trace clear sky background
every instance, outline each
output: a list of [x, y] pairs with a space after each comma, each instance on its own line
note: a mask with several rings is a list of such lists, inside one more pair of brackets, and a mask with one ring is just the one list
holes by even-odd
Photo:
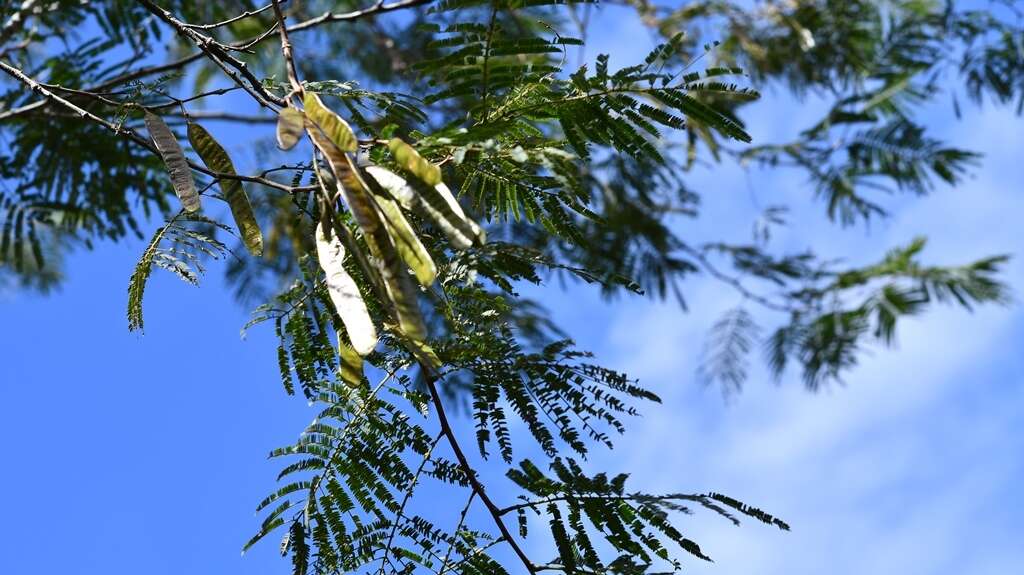
[[[690, 238], [748, 239], [752, 220], [766, 204], [789, 203], [794, 224], [777, 232], [774, 245], [796, 249], [810, 244], [823, 255], [867, 262], [923, 233], [931, 238], [926, 258], [950, 264], [998, 253], [1016, 254], [1005, 275], [1018, 294], [1009, 308], [940, 309], [901, 325], [898, 350], [875, 349], [841, 385], [811, 396], [791, 374], [776, 387], [758, 363], [745, 392], [726, 404], [717, 390], [700, 388], [693, 375], [708, 327], [723, 311], [740, 303], [739, 295], [708, 279], [687, 283], [688, 314], [672, 304], [634, 297], [604, 303], [585, 285], [531, 290], [578, 341], [606, 364], [629, 372], [663, 396], [664, 404], [647, 408], [613, 452], [594, 456], [593, 465], [633, 473], [637, 487], [655, 491], [721, 491], [761, 507], [789, 521], [794, 530], [786, 534], [748, 521], [739, 528], [705, 513], [684, 520], [683, 526], [716, 560], [714, 566], [687, 562], [694, 572], [714, 574], [1002, 574], [1024, 565], [1024, 498], [1016, 487], [1024, 483], [1024, 320], [1019, 295], [1024, 287], [1024, 196], [1024, 120], [1007, 109], [966, 107], [963, 120], [955, 120], [946, 100], [922, 114], [956, 145], [985, 152], [984, 164], [958, 189], [941, 188], [931, 197], [886, 199], [892, 219], [842, 231], [828, 223], [800, 173], [744, 171], [729, 164], [698, 169], [690, 181], [704, 196], [704, 217], [685, 225]], [[146, 336], [126, 332], [126, 283], [145, 242], [135, 241], [76, 253], [68, 262], [68, 280], [60, 292], [47, 297], [21, 293], [0, 293], [0, 442], [5, 519], [0, 525], [0, 574], [266, 574], [287, 572], [271, 539], [240, 559], [240, 545], [258, 528], [253, 506], [272, 489], [279, 465], [264, 458], [269, 449], [291, 442], [313, 414], [302, 400], [285, 398], [278, 379], [272, 330], [256, 328], [243, 341], [238, 334], [249, 312], [234, 301], [216, 265], [197, 290], [158, 270], [146, 290]], [[782, 141], [811, 123], [821, 112], [820, 104], [769, 92], [747, 126], [757, 142]], [[613, 52], [613, 66], [635, 63], [649, 47], [647, 30], [613, 12], [602, 18], [601, 45], [589, 50]], [[238, 157], [247, 155], [246, 141], [270, 132], [227, 133], [222, 125], [210, 125]], [[507, 501], [513, 494], [497, 489], [494, 498]]]

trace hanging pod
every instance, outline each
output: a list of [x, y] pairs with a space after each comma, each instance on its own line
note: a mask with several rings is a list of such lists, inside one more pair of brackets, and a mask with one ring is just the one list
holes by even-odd
[[359, 353], [352, 346], [347, 343], [339, 333], [338, 338], [340, 365], [340, 373], [342, 381], [352, 387], [358, 387], [362, 383], [364, 374], [363, 369], [363, 360]]
[[[248, 250], [251, 254], [258, 257], [262, 255], [263, 249], [262, 233], [256, 219], [248, 196], [241, 181], [227, 178], [218, 178], [218, 184], [228, 203], [237, 227]], [[236, 175], [234, 165], [224, 148], [199, 124], [190, 122], [188, 126], [188, 137], [191, 144], [207, 168], [219, 173]]]
[[303, 112], [293, 107], [285, 107], [279, 113], [276, 128], [276, 136], [278, 147], [283, 150], [289, 150], [295, 146], [303, 133], [305, 116]]
[[372, 178], [407, 210], [417, 213], [430, 220], [441, 230], [455, 249], [465, 250], [475, 244], [482, 245], [486, 239], [483, 231], [474, 221], [467, 217], [458, 202], [444, 183], [430, 186], [424, 182], [410, 182], [387, 169], [377, 166], [369, 166], [365, 170]]
[[330, 298], [345, 327], [353, 347], [360, 356], [364, 356], [373, 351], [377, 343], [377, 333], [364, 301], [354, 280], [344, 268], [345, 248], [335, 233], [329, 240], [322, 221], [316, 230], [316, 250], [320, 267], [324, 270]]
[[420, 179], [431, 186], [435, 186], [441, 183], [441, 171], [439, 167], [433, 164], [424, 158], [410, 145], [399, 138], [392, 138], [388, 143], [388, 147], [398, 164], [408, 171], [415, 175]]
[[144, 121], [148, 131], [165, 165], [170, 176], [173, 188], [185, 211], [196, 212], [200, 210], [200, 200], [191, 171], [182, 149], [173, 132], [160, 117], [148, 111], [144, 111]]
[[413, 272], [419, 283], [425, 287], [432, 285], [436, 277], [437, 270], [434, 262], [419, 238], [395, 201], [389, 198], [374, 194], [374, 200], [381, 213], [385, 225], [400, 256], [405, 263]]
[[[331, 135], [338, 132], [336, 120], [347, 128], [346, 124], [334, 113], [324, 109], [315, 114], [310, 111], [311, 106], [307, 102], [307, 118], [311, 120], [306, 129], [316, 146], [324, 155], [337, 179], [337, 190], [347, 205], [362, 233], [370, 252], [383, 280], [385, 291], [393, 306], [402, 331], [412, 339], [421, 340], [426, 339], [426, 328], [417, 300], [417, 290], [412, 282], [382, 214], [351, 158]], [[326, 119], [332, 132], [327, 132], [317, 119]], [[343, 132], [340, 137], [344, 143], [346, 137]]]
[[343, 152], [355, 152], [358, 147], [358, 142], [351, 128], [339, 115], [327, 108], [317, 94], [306, 92], [303, 102], [306, 116], [321, 129], [336, 146]]

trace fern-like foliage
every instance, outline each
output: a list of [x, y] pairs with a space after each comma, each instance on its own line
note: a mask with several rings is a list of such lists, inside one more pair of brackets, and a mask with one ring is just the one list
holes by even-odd
[[[687, 301], [683, 280], [702, 273], [737, 293], [742, 302], [713, 326], [700, 375], [733, 393], [746, 382], [751, 351], [762, 346], [776, 375], [795, 363], [810, 390], [842, 377], [869, 345], [891, 345], [901, 321], [943, 302], [965, 307], [1008, 301], [999, 273], [1007, 258], [993, 256], [962, 265], [924, 265], [921, 239], [864, 267], [823, 260], [807, 249], [779, 253], [769, 241], [785, 207], [767, 208], [749, 245], [701, 237], [688, 220], [701, 217], [702, 190], [691, 187], [690, 170], [697, 164], [730, 161], [794, 167], [807, 176], [828, 217], [844, 225], [887, 215], [887, 194], [923, 195], [959, 183], [980, 158], [933, 135], [914, 113], [945, 90], [939, 78], [956, 77], [952, 98], [1020, 105], [1024, 98], [1020, 21], [982, 9], [914, 0], [627, 2], [662, 41], [642, 61], [613, 70], [609, 54], [586, 56], [590, 0], [398, 0], [372, 3], [300, 2], [49, 2], [44, 10], [31, 0], [0, 8], [0, 275], [40, 285], [57, 281], [62, 253], [71, 246], [138, 235], [153, 216], [167, 220], [156, 229], [128, 283], [128, 328], [143, 329], [143, 295], [154, 266], [195, 285], [208, 262], [235, 252], [216, 233], [232, 231], [196, 200], [216, 182], [252, 255], [229, 259], [228, 274], [240, 295], [263, 301], [250, 324], [274, 329], [281, 382], [287, 395], [301, 394], [318, 413], [296, 442], [270, 454], [283, 462], [279, 487], [258, 505], [263, 521], [249, 545], [276, 534], [295, 574], [496, 574], [553, 571], [587, 575], [660, 573], [709, 557], [681, 526], [684, 514], [702, 508], [733, 521], [743, 515], [786, 530], [785, 522], [723, 494], [647, 494], [626, 490], [627, 475], [588, 470], [585, 459], [597, 448], [611, 448], [632, 417], [661, 400], [651, 390], [579, 349], [539, 304], [519, 296], [521, 286], [561, 278], [592, 284], [605, 295], [650, 294]], [[788, 142], [754, 142], [743, 121], [763, 85], [829, 99], [827, 114]], [[248, 125], [242, 154], [219, 143], [198, 119]], [[541, 520], [556, 553], [540, 561], [524, 551], [532, 516]], [[454, 510], [420, 503], [426, 485], [465, 504]], [[192, 213], [171, 213], [171, 181]], [[782, 317], [769, 325], [757, 310]], [[82, 39], [66, 31], [96, 28]], [[509, 491], [518, 503], [498, 502]]]
[[[527, 493], [519, 498], [522, 502], [500, 510], [502, 514], [517, 513], [522, 534], [528, 530], [530, 513], [545, 518], [558, 552], [557, 557], [542, 567], [571, 573], [612, 573], [630, 575], [650, 573], [652, 568], [667, 568], [674, 572], [682, 568], [681, 562], [673, 558], [666, 541], [699, 560], [712, 561], [697, 544], [673, 526], [672, 515], [692, 513], [692, 507], [703, 508], [737, 523], [737, 519], [724, 506], [784, 530], [790, 529], [786, 523], [766, 513], [720, 494], [675, 494], [655, 495], [627, 492], [624, 487], [629, 475], [620, 474], [610, 478], [604, 473], [588, 477], [574, 459], [555, 459], [550, 466], [555, 477], [548, 476], [531, 461], [525, 460], [508, 472], [508, 477]], [[611, 558], [602, 558], [602, 548], [592, 536], [596, 531], [612, 550]]]
[[1006, 256], [990, 257], [959, 267], [934, 267], [921, 265], [917, 259], [926, 242], [921, 237], [904, 248], [894, 249], [878, 264], [833, 274], [824, 286], [800, 289], [796, 295], [806, 303], [804, 307], [793, 310], [790, 324], [775, 331], [767, 341], [771, 366], [778, 374], [784, 369], [790, 356], [795, 356], [803, 368], [805, 382], [812, 390], [828, 379], [838, 379], [842, 371], [856, 363], [857, 353], [866, 335], [884, 344], [892, 343], [898, 319], [921, 312], [931, 302], [954, 303], [970, 309], [976, 304], [1005, 302], [1008, 296], [1006, 288], [993, 277], [1007, 260]]
[[712, 326], [702, 362], [698, 369], [699, 374], [706, 384], [720, 383], [724, 394], [738, 392], [746, 381], [749, 367], [749, 354], [759, 337], [760, 329], [747, 309], [740, 307], [729, 310]]
[[155, 232], [139, 260], [130, 278], [128, 288], [128, 316], [129, 330], [142, 330], [144, 325], [143, 316], [143, 300], [146, 286], [154, 266], [167, 270], [190, 285], [198, 285], [200, 276], [205, 272], [204, 261], [208, 259], [223, 259], [229, 252], [228, 246], [213, 236], [212, 231], [219, 229], [231, 232], [231, 227], [200, 215], [188, 213], [181, 211]]
[[[279, 477], [283, 485], [258, 504], [264, 521], [246, 548], [276, 531], [282, 531], [282, 552], [290, 554], [298, 572], [324, 573], [343, 572], [413, 573], [417, 572], [512, 573], [489, 553], [504, 540], [489, 527], [475, 525], [464, 512], [455, 532], [440, 527], [445, 517], [437, 507], [414, 513], [410, 504], [421, 487], [469, 492], [467, 511], [477, 496], [464, 468], [432, 420], [437, 405], [416, 378], [400, 372], [418, 359], [399, 345], [367, 357], [372, 373], [346, 357], [342, 323], [332, 313], [326, 292], [313, 273], [257, 311], [252, 323], [272, 322], [281, 340], [279, 354], [285, 388], [291, 393], [296, 381], [319, 412], [295, 444], [272, 451], [271, 458], [289, 458]], [[603, 474], [588, 479], [577, 462], [557, 456], [564, 447], [585, 456], [591, 443], [612, 444], [607, 430], [623, 431], [623, 417], [638, 415], [636, 401], [657, 401], [657, 397], [620, 374], [589, 363], [589, 354], [578, 351], [569, 341], [553, 341], [532, 351], [519, 343], [505, 296], [465, 282], [457, 271], [443, 281], [448, 299], [457, 305], [445, 312], [452, 336], [434, 345], [444, 367], [442, 385], [456, 385], [466, 376], [473, 396], [470, 406], [480, 457], [486, 461], [493, 445], [505, 464], [514, 461], [513, 418], [525, 423], [536, 443], [551, 459], [558, 480], [546, 479], [534, 463], [525, 461], [507, 471], [513, 487], [522, 489], [521, 503], [495, 510], [499, 518], [519, 516], [520, 534], [525, 538], [527, 511], [547, 515], [561, 556], [553, 562], [533, 565], [537, 569], [586, 567], [594, 572], [643, 573], [657, 560], [678, 567], [660, 540], [665, 537], [695, 556], [706, 559], [699, 546], [674, 528], [669, 514], [686, 512], [689, 503], [735, 519], [710, 496], [680, 494], [660, 496], [624, 492], [625, 475], [609, 481]], [[598, 558], [584, 521], [590, 521], [620, 555], [604, 563]]]

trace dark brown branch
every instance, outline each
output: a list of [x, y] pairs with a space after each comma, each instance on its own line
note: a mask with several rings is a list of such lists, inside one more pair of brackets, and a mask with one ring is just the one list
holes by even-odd
[[[346, 13], [326, 13], [320, 16], [286, 28], [289, 33], [310, 29], [329, 22], [352, 21], [382, 13], [428, 4], [435, 0], [403, 0], [387, 4], [378, 3], [369, 8]], [[126, 73], [97, 85], [83, 89], [83, 91], [98, 92], [144, 77], [177, 70], [204, 57], [205, 52], [201, 50], [166, 64], [147, 67]], [[262, 42], [277, 30], [278, 24], [274, 23], [268, 30], [253, 38], [225, 45], [232, 49], [246, 50]], [[46, 99], [0, 113], [0, 121], [32, 111], [47, 105]], [[198, 26], [182, 23], [186, 30]], [[272, 5], [259, 9], [260, 13]]]
[[[143, 68], [123, 74], [97, 85], [78, 90], [79, 92], [94, 93], [99, 93], [134, 80], [151, 75], [158, 74], [178, 69], [200, 59], [204, 56], [204, 52], [198, 52], [166, 64]], [[45, 99], [0, 113], [0, 121], [30, 112], [46, 106], [49, 101]], [[71, 89], [61, 87], [60, 89], [67, 91]]]
[[502, 518], [500, 510], [490, 498], [464, 453], [453, 430], [450, 425], [441, 399], [436, 386], [437, 376], [435, 370], [425, 365], [421, 364], [427, 386], [443, 433], [447, 439], [450, 446], [472, 489], [477, 495], [485, 506], [492, 518], [502, 537], [510, 546], [529, 573], [535, 573], [537, 569], [514, 538]]
[[137, 70], [125, 73], [95, 86], [85, 89], [88, 91], [99, 92], [148, 76], [176, 70], [185, 66], [202, 58], [204, 53], [200, 51], [165, 64], [141, 68]]
[[[117, 125], [82, 108], [55, 93], [40, 83], [4, 61], [0, 60], [0, 69], [46, 99], [51, 101], [69, 110], [82, 119], [88, 120], [104, 127], [116, 135], [122, 135], [158, 156], [157, 148], [148, 140], [129, 128]], [[231, 179], [257, 183], [290, 193], [297, 191], [309, 191], [315, 188], [308, 186], [293, 187], [266, 178], [216, 172], [189, 160], [190, 168], [218, 179]]]
[[171, 12], [156, 5], [150, 0], [136, 0], [153, 14], [170, 26], [180, 35], [190, 40], [233, 81], [244, 89], [263, 106], [275, 110], [271, 104], [283, 106], [284, 100], [268, 92], [248, 67], [246, 63], [230, 55], [227, 51], [235, 47], [223, 44], [188, 27], [186, 23], [176, 18]]
[[294, 94], [301, 96], [303, 89], [298, 78], [297, 72], [292, 51], [292, 46], [288, 34], [285, 17], [280, 8], [278, 0], [272, 0], [274, 11], [278, 21], [278, 28], [281, 40], [281, 49], [285, 64], [288, 77]]
[[428, 4], [435, 0], [401, 0], [392, 3], [386, 4], [382, 2], [377, 2], [371, 7], [365, 9], [344, 13], [336, 13], [326, 12], [320, 16], [301, 22], [288, 28], [289, 33], [313, 28], [322, 24], [331, 22], [350, 21], [374, 15], [418, 6]]
[[[276, 124], [277, 120], [276, 116], [262, 115], [250, 115], [214, 110], [198, 110], [188, 112], [188, 118], [201, 119], [211, 121], [221, 121], [254, 124]], [[173, 116], [180, 115], [179, 113], [170, 113], [169, 115]]]
[[[262, 13], [272, 8], [274, 4], [268, 4], [260, 8], [254, 10], [243, 12], [243, 13], [228, 19], [215, 23], [202, 25], [194, 24], [185, 24], [186, 27], [199, 30], [208, 30], [226, 26], [231, 24]], [[281, 4], [286, 2], [289, 0], [281, 0]]]
[[268, 28], [268, 29], [257, 36], [251, 39], [244, 41], [244, 43], [235, 43], [230, 46], [236, 46], [241, 50], [247, 50], [255, 46], [263, 41], [271, 35], [277, 30], [278, 23], [276, 22]]
[[97, 92], [65, 87], [61, 85], [38, 82], [41, 86], [51, 90], [88, 98], [101, 102], [109, 106], [148, 110], [153, 111], [168, 108], [177, 108], [189, 102], [213, 96], [223, 95], [241, 88], [237, 87], [222, 88], [194, 95], [184, 99], [180, 99], [164, 95], [173, 101], [169, 103], [152, 105], [145, 105], [134, 102], [124, 102], [109, 98], [102, 94]]

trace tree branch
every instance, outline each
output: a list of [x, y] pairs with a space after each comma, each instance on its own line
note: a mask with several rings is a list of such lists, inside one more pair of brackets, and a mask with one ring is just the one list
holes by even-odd
[[[287, 28], [287, 32], [295, 32], [310, 29], [325, 23], [343, 21], [352, 21], [382, 13], [428, 4], [435, 0], [402, 0], [388, 4], [377, 3], [372, 7], [347, 13], [326, 13], [320, 16], [297, 24]], [[147, 67], [126, 73], [97, 85], [83, 89], [83, 91], [98, 92], [144, 77], [179, 69], [202, 58], [206, 53], [202, 50], [165, 64]], [[277, 28], [276, 24], [256, 37], [224, 45], [233, 49], [248, 49], [260, 43], [270, 36]], [[32, 111], [45, 106], [48, 101], [43, 100], [0, 113], [0, 121]], [[193, 25], [182, 22], [181, 25], [186, 29], [206, 29], [199, 25]], [[258, 13], [270, 8], [272, 3], [253, 12]], [[163, 10], [153, 5], [156, 10]], [[226, 21], [218, 25], [230, 23]], [[210, 28], [217, 27], [210, 24]]]
[[[253, 10], [244, 12], [234, 17], [215, 23], [202, 25], [194, 24], [185, 24], [186, 27], [199, 30], [209, 30], [229, 25], [233, 23], [259, 14], [273, 7], [273, 4], [268, 4], [260, 8]], [[286, 2], [289, 0], [281, 0], [281, 4]]]
[[188, 27], [186, 23], [176, 18], [171, 12], [156, 5], [150, 0], [138, 0], [144, 7], [178, 32], [178, 34], [190, 40], [233, 81], [244, 89], [263, 106], [273, 110], [272, 103], [284, 107], [284, 100], [268, 92], [248, 67], [246, 63], [230, 55], [227, 50], [235, 47], [223, 44]]
[[280, 8], [278, 0], [272, 0], [274, 11], [279, 23], [277, 27], [279, 31], [281, 40], [281, 49], [285, 64], [287, 73], [292, 89], [293, 94], [302, 95], [303, 89], [298, 77], [292, 51], [292, 46], [288, 34], [285, 17]]
[[688, 245], [684, 244], [680, 248], [697, 260], [712, 277], [732, 287], [745, 298], [755, 302], [771, 310], [782, 312], [793, 312], [793, 307], [775, 302], [746, 288], [740, 280], [725, 273], [716, 268], [706, 256], [700, 251]]
[[388, 4], [379, 1], [371, 7], [365, 9], [344, 13], [336, 13], [326, 12], [320, 16], [301, 22], [293, 26], [288, 28], [289, 33], [313, 28], [325, 23], [343, 21], [350, 21], [374, 15], [432, 3], [435, 0], [401, 0]]
[[487, 509], [502, 536], [512, 549], [529, 573], [534, 574], [537, 569], [514, 538], [502, 519], [500, 510], [489, 497], [465, 455], [450, 425], [441, 399], [436, 386], [437, 375], [435, 371], [428, 366], [421, 364], [421, 368], [424, 372], [424, 378], [437, 414], [441, 429], [454, 453], [455, 457], [466, 476], [474, 493], [478, 496]]
[[[117, 125], [82, 108], [58, 95], [7, 62], [0, 60], [0, 69], [22, 83], [41, 96], [58, 104], [71, 111], [80, 118], [99, 124], [115, 134], [125, 136], [135, 143], [145, 148], [155, 155], [159, 155], [158, 150], [150, 141], [129, 128]], [[293, 187], [266, 178], [216, 172], [194, 162], [188, 159], [189, 166], [193, 169], [218, 179], [230, 179], [258, 183], [273, 188], [290, 193], [297, 191], [311, 191], [316, 188], [312, 186]]]

